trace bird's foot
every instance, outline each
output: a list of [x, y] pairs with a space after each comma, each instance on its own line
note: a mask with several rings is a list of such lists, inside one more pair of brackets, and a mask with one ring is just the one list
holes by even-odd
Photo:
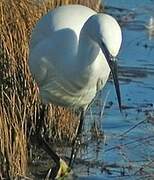
[[71, 171], [71, 169], [66, 163], [64, 160], [60, 159], [60, 166], [59, 170], [55, 179], [58, 179], [59, 180], [67, 176], [68, 176], [68, 175]]
[[[64, 160], [60, 159], [60, 165], [59, 169], [56, 173], [55, 177], [51, 179], [60, 180], [64, 180], [66, 177], [66, 180], [68, 176], [72, 174], [71, 168], [68, 166]], [[52, 169], [54, 168], [50, 169], [46, 177], [46, 180], [51, 178], [48, 177], [52, 177], [52, 174], [54, 170]]]

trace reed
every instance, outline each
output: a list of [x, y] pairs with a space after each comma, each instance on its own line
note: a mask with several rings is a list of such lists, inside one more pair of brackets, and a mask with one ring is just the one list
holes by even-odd
[[[0, 41], [0, 179], [6, 177], [13, 178], [19, 176], [26, 176], [27, 172], [28, 154], [29, 139], [32, 131], [35, 131], [38, 114], [41, 108], [41, 101], [39, 97], [37, 84], [35, 83], [30, 74], [28, 66], [29, 40], [32, 29], [35, 24], [45, 13], [54, 8], [63, 4], [82, 4], [92, 8], [98, 11], [103, 8], [102, 7], [99, 0], [46, 0], [40, 3], [35, 3], [38, 1], [24, 0], [1, 0], [0, 5], [0, 32], [1, 36]], [[74, 136], [76, 127], [78, 124], [78, 118], [73, 111], [59, 107], [56, 107], [52, 105], [48, 105], [44, 119], [47, 134], [56, 140], [61, 140], [66, 139], [71, 140]], [[76, 119], [76, 121], [72, 121], [72, 119]]]

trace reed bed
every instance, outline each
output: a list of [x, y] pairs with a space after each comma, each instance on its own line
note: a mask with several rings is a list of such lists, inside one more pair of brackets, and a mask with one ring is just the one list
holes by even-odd
[[[37, 21], [39, 19], [47, 12], [52, 9], [63, 4], [82, 4], [92, 8], [98, 11], [103, 9], [99, 0], [46, 0], [43, 2], [38, 3], [37, 1], [27, 0], [1, 0], [0, 5], [0, 32], [1, 36], [0, 41], [0, 179], [4, 178], [4, 177], [13, 179], [14, 177], [21, 176], [26, 176], [28, 171], [27, 165], [29, 159], [28, 150], [30, 142], [29, 140], [31, 135], [35, 131], [37, 119], [41, 110], [42, 105], [39, 96], [37, 84], [35, 82], [32, 78], [29, 71], [28, 65], [29, 41], [31, 32], [33, 27]], [[48, 136], [58, 141], [66, 139], [71, 141], [75, 134], [75, 130], [78, 124], [78, 116], [71, 110], [51, 105], [46, 106], [46, 111], [44, 119], [44, 123], [46, 130]], [[74, 121], [71, 119], [77, 119]]]

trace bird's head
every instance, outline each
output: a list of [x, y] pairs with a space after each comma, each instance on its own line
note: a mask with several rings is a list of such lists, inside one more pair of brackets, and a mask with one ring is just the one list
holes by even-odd
[[111, 16], [106, 14], [100, 13], [101, 14], [96, 14], [90, 17], [85, 24], [85, 28], [86, 33], [90, 38], [91, 39], [97, 43], [105, 57], [111, 70], [114, 82], [118, 100], [119, 106], [121, 111], [121, 101], [119, 85], [117, 73], [117, 70], [116, 57], [119, 51], [121, 44], [122, 40], [122, 36], [121, 29], [117, 21]]

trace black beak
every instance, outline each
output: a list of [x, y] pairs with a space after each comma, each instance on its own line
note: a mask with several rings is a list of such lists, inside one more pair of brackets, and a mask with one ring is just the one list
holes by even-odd
[[120, 112], [122, 111], [121, 100], [120, 90], [118, 78], [117, 63], [116, 59], [111, 56], [105, 44], [102, 42], [101, 45], [101, 49], [105, 56], [109, 66], [111, 70], [112, 75], [114, 82], [116, 92], [119, 106]]

